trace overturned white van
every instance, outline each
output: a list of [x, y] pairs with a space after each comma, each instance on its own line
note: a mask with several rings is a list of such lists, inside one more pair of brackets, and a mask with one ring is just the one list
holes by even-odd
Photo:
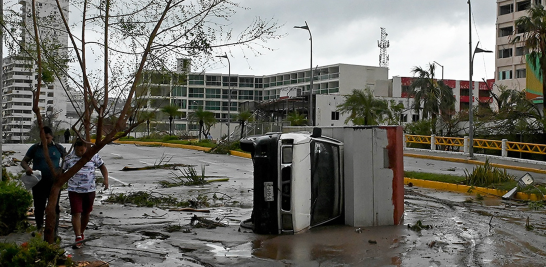
[[316, 128], [312, 134], [308, 132], [290, 133], [270, 133], [260, 136], [249, 137], [241, 140], [241, 149], [251, 153], [254, 166], [254, 206], [251, 218], [245, 222], [254, 232], [262, 234], [271, 234], [294, 233], [332, 221], [340, 217], [343, 211], [343, 142], [321, 135], [321, 130]]

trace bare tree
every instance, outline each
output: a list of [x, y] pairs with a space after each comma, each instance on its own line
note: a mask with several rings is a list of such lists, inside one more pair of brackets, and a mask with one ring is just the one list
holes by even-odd
[[[34, 89], [33, 110], [41, 129], [44, 122], [38, 105], [45, 80], [52, 75], [60, 81], [79, 117], [72, 127], [75, 133], [90, 143], [92, 132], [96, 133], [94, 144], [88, 148], [80, 161], [65, 173], [57, 173], [46, 210], [45, 240], [54, 243], [55, 207], [60, 189], [78, 170], [107, 144], [126, 135], [134, 128], [148, 119], [140, 109], [144, 102], [139, 100], [138, 87], [146, 70], [172, 71], [176, 68], [177, 58], [190, 58], [194, 62], [204, 65], [214, 58], [214, 54], [221, 54], [217, 50], [230, 51], [231, 47], [240, 47], [259, 54], [269, 39], [281, 37], [277, 33], [279, 26], [275, 21], [255, 18], [243, 29], [238, 32], [229, 25], [229, 20], [241, 7], [237, 3], [226, 0], [213, 0], [195, 1], [173, 0], [94, 1], [84, 0], [54, 0], [54, 13], [59, 18], [54, 21], [39, 14], [36, 0], [27, 0], [26, 13], [18, 13], [16, 8], [10, 9], [14, 24], [23, 21], [23, 28], [18, 30], [6, 20], [2, 24], [3, 30], [11, 40], [10, 51], [15, 55], [31, 58], [37, 71], [37, 84]], [[110, 104], [112, 99], [126, 99], [120, 111], [115, 112]], [[59, 41], [64, 34], [68, 39], [68, 46]], [[20, 32], [32, 38], [20, 41]], [[75, 23], [68, 22], [68, 9], [72, 12], [70, 16]], [[127, 121], [131, 116], [135, 122], [128, 127]], [[51, 160], [47, 159], [49, 167], [54, 170]], [[43, 129], [39, 135], [45, 140]], [[43, 147], [47, 156], [47, 147]]]

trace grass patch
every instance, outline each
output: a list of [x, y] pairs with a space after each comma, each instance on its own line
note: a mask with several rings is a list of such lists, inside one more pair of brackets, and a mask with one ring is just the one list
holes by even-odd
[[472, 172], [465, 171], [465, 184], [472, 186], [485, 187], [489, 186], [493, 184], [499, 184], [507, 182], [514, 181], [515, 177], [507, 173], [506, 169], [502, 169], [494, 167], [490, 164], [488, 159], [486, 159], [484, 165], [479, 165], [474, 168]]

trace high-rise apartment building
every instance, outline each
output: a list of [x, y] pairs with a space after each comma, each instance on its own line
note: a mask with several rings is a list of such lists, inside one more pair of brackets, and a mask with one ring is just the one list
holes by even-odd
[[495, 63], [495, 76], [496, 84], [505, 86], [509, 89], [523, 90], [527, 89], [528, 97], [532, 99], [542, 94], [542, 92], [537, 92], [531, 88], [528, 88], [528, 76], [532, 74], [527, 69], [526, 56], [527, 52], [524, 46], [523, 42], [512, 43], [513, 37], [522, 34], [522, 30], [517, 28], [515, 22], [518, 18], [528, 15], [528, 10], [534, 5], [545, 5], [545, 0], [497, 0], [497, 13]]
[[[37, 86], [36, 64], [26, 53], [20, 53], [19, 55], [11, 56], [4, 59], [3, 72], [3, 102], [4, 108], [2, 116], [3, 124], [3, 141], [8, 142], [23, 142], [29, 138], [29, 132], [36, 118], [32, 110], [32, 97]], [[51, 52], [61, 55], [66, 52], [66, 48], [68, 41], [68, 36], [65, 31], [56, 30], [63, 28], [55, 0], [37, 0], [36, 5], [37, 14], [40, 18], [39, 23], [47, 24], [47, 27], [40, 28], [40, 38], [46, 45], [55, 44], [61, 48]], [[41, 113], [45, 118], [46, 114], [56, 114], [56, 121], [65, 121], [66, 111], [66, 95], [59, 79], [42, 83], [40, 101], [38, 105]], [[32, 0], [20, 0], [23, 24], [28, 28], [21, 28], [21, 42], [33, 45], [33, 37], [31, 8]], [[68, 18], [68, 0], [60, 0], [63, 12]]]

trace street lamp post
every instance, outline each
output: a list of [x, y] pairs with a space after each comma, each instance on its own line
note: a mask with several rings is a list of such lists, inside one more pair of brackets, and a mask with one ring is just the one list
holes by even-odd
[[226, 58], [228, 61], [228, 126], [228, 131], [227, 138], [228, 144], [230, 141], [230, 123], [231, 119], [230, 115], [231, 105], [231, 83], [230, 66], [230, 62], [229, 58], [226, 53], [225, 55], [219, 56], [215, 56], [217, 57]]
[[471, 32], [472, 28], [471, 23], [472, 14], [471, 9], [471, 2], [472, 1], [468, 0], [469, 10], [469, 92], [469, 150], [469, 158], [474, 160], [473, 147], [473, 106], [473, 84], [472, 80], [473, 72], [473, 63], [474, 57], [476, 53], [491, 53], [492, 51], [479, 48], [478, 49], [479, 41], [473, 51], [472, 46], [472, 36]]
[[310, 126], [314, 126], [313, 121], [313, 102], [312, 104], [313, 98], [312, 99], [313, 91], [313, 81], [314, 77], [313, 72], [312, 51], [312, 35], [310, 30], [306, 21], [305, 22], [305, 26], [294, 26], [294, 28], [304, 29], [308, 31], [309, 33], [310, 39], [309, 37], [310, 43], [310, 80], [309, 101], [309, 109], [308, 113], [309, 117], [309, 124]]
[[432, 61], [436, 64], [439, 65], [442, 69], [442, 77], [441, 75], [442, 78], [442, 82], [444, 79], [444, 66], [435, 61]]

